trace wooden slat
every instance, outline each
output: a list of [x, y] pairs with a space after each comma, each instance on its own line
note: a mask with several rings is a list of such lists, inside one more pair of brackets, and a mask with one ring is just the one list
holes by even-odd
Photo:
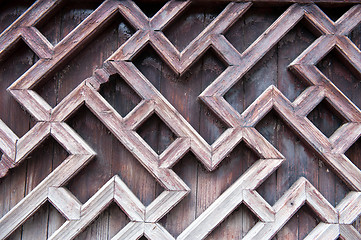
[[99, 214], [101, 212], [110, 204], [113, 199], [114, 189], [114, 178], [110, 179], [102, 188], [98, 190], [99, 191], [83, 205], [81, 207], [81, 217], [79, 220], [69, 221], [69, 220], [60, 227], [49, 239], [70, 239], [74, 238], [77, 234], [95, 219]]
[[360, 203], [361, 197], [361, 193], [357, 192], [351, 192], [338, 204], [337, 209], [339, 212], [339, 222], [342, 224], [352, 224], [357, 218], [361, 213], [361, 207]]
[[252, 190], [243, 190], [243, 196], [245, 205], [247, 205], [250, 209], [261, 221], [266, 222], [274, 222], [275, 218], [274, 217], [275, 213], [274, 210], [256, 191]]
[[361, 233], [356, 230], [352, 225], [340, 225], [340, 237], [347, 240], [356, 239], [360, 239], [361, 237]]
[[330, 223], [338, 223], [338, 214], [336, 210], [333, 207], [322, 195], [311, 183], [307, 182], [306, 185], [306, 200], [308, 204], [320, 218], [323, 222]]
[[144, 230], [144, 225], [146, 225], [142, 222], [130, 222], [120, 231], [111, 239], [114, 240], [136, 240], [143, 236]]
[[179, 235], [177, 239], [202, 239], [206, 236], [223, 220], [238, 206], [243, 202], [243, 190], [248, 189], [253, 190], [260, 185], [262, 180], [277, 168], [281, 164], [283, 160], [259, 160], [247, 171], [229, 188], [212, 204], [190, 225]]
[[312, 230], [310, 234], [309, 233], [305, 239], [306, 240], [317, 239], [321, 240], [322, 239], [336, 239], [338, 238], [340, 234], [339, 227], [337, 224], [333, 224], [319, 223], [314, 230]]
[[[337, 20], [337, 34], [342, 35], [347, 35], [359, 22], [360, 24], [361, 18], [361, 5], [355, 5], [352, 7], [344, 14]], [[351, 17], [352, 15], [352, 19]]]
[[148, 222], [157, 222], [169, 211], [188, 194], [188, 191], [165, 191], [159, 195], [148, 207], [147, 205], [146, 212], [145, 221]]
[[38, 57], [43, 59], [47, 59], [51, 58], [54, 52], [53, 51], [53, 45], [41, 34], [37, 28], [33, 27], [27, 27], [23, 28], [21, 33], [22, 37], [24, 40], [35, 53]]
[[174, 240], [175, 238], [164, 229], [160, 224], [154, 223], [145, 223], [145, 227], [144, 228], [145, 232], [145, 236], [150, 239], [159, 239], [170, 240]]
[[66, 189], [61, 187], [59, 188], [50, 187], [48, 193], [48, 198], [51, 203], [69, 220], [76, 220], [80, 219], [81, 211], [81, 204], [78, 199], [77, 199]]
[[15, 148], [16, 142], [18, 139], [18, 138], [12, 131], [4, 122], [0, 120], [0, 148], [2, 152], [3, 153], [7, 155], [11, 158], [14, 159], [15, 157]]
[[145, 218], [145, 207], [118, 176], [115, 176], [114, 179], [114, 199], [117, 204], [123, 209], [130, 219], [132, 221], [143, 221]]

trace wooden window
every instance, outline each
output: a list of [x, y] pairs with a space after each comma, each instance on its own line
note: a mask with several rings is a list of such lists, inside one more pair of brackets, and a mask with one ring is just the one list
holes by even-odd
[[150, 1], [75, 1], [39, 0], [33, 3], [26, 1], [4, 2], [0, 10], [0, 176], [0, 239], [141, 239], [361, 239], [361, 160], [360, 156], [361, 112], [360, 84], [361, 76], [361, 6], [358, 1], [291, 1]]

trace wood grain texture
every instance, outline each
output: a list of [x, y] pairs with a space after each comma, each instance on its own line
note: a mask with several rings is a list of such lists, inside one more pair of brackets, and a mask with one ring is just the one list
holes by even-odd
[[[352, 147], [361, 135], [361, 114], [352, 87], [344, 87], [346, 71], [338, 67], [333, 72], [319, 65], [333, 50], [352, 71], [351, 82], [361, 76], [361, 54], [358, 41], [349, 37], [361, 22], [361, 7], [356, 3], [334, 22], [318, 5], [294, 3], [265, 17], [261, 11], [254, 10], [263, 1], [229, 2], [205, 9], [186, 1], [169, 1], [151, 16], [147, 16], [134, 1], [106, 0], [93, 11], [89, 5], [78, 11], [76, 6], [56, 14], [63, 6], [60, 1], [38, 0], [0, 34], [0, 59], [5, 67], [17, 66], [13, 73], [1, 70], [1, 98], [0, 115], [0, 160], [1, 191], [4, 195], [0, 223], [0, 238], [38, 239], [73, 239], [82, 232], [91, 238], [138, 239], [143, 236], [149, 239], [219, 239], [224, 235], [215, 228], [223, 229], [227, 220], [232, 222], [225, 235], [241, 239], [301, 238], [312, 239], [359, 239], [360, 234], [353, 224], [360, 216], [361, 171], [353, 159], [357, 153]], [[321, 221], [309, 234], [301, 225], [308, 219], [303, 214], [297, 224], [289, 219], [307, 204]], [[322, 112], [322, 101], [327, 102], [331, 115], [336, 112], [344, 120], [339, 125], [334, 121], [326, 121], [326, 127], [337, 129], [326, 133], [316, 112]], [[264, 25], [238, 45], [231, 33], [232, 26], [249, 27], [248, 23]], [[288, 130], [270, 129], [270, 126], [256, 127], [273, 110], [297, 137], [291, 136]], [[260, 220], [253, 227], [248, 212], [242, 209], [242, 222], [230, 217], [242, 204]], [[37, 151], [50, 136], [61, 146], [53, 146], [41, 156]], [[32, 118], [22, 116], [23, 124], [16, 120], [19, 109], [11, 110], [12, 106], [23, 107]], [[129, 220], [107, 208], [116, 204]], [[312, 158], [311, 150], [320, 160], [307, 165], [306, 158]], [[299, 230], [290, 234], [283, 226], [288, 223]], [[28, 49], [26, 55], [12, 54], [13, 49]], [[13, 58], [29, 58], [28, 62], [18, 65]], [[41, 26], [47, 19], [59, 27]], [[329, 167], [350, 189], [329, 173]], [[112, 219], [118, 219], [121, 230], [111, 224]], [[63, 215], [65, 223], [58, 216], [49, 203]], [[264, 185], [275, 187], [275, 192], [265, 189]], [[335, 80], [339, 69], [342, 80]], [[185, 26], [176, 22], [183, 17]], [[182, 29], [181, 37], [174, 29]], [[68, 153], [58, 153], [62, 147]], [[297, 168], [297, 174], [292, 175], [293, 168]], [[325, 162], [327, 169], [320, 170]], [[243, 95], [235, 97], [239, 90]]]

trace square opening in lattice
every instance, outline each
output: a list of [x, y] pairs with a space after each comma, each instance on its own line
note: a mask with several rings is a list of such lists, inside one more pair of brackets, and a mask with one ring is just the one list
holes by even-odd
[[49, 42], [55, 45], [61, 41], [65, 37], [74, 29], [85, 19], [100, 5], [101, 1], [76, 1], [64, 0], [51, 11], [37, 23], [36, 23], [35, 27], [47, 38]]
[[319, 218], [311, 208], [307, 205], [303, 205], [287, 222], [278, 233], [274, 236], [278, 239], [303, 239], [321, 222]]
[[235, 240], [239, 240], [243, 239], [246, 235], [254, 226], [259, 220], [244, 204], [241, 204], [223, 221], [204, 239], [208, 240], [229, 239]]
[[236, 22], [232, 24], [230, 28], [223, 34], [231, 44], [241, 53], [249, 47], [266, 29], [272, 25], [275, 20], [288, 8], [283, 6], [281, 7], [262, 6], [252, 5]]
[[152, 18], [167, 2], [168, 1], [162, 0], [156, 1], [142, 0], [139, 0], [135, 1], [137, 5], [148, 18]]
[[337, 48], [334, 48], [321, 60], [316, 65], [319, 70], [345, 95], [357, 106], [360, 108], [361, 106], [361, 100], [360, 96], [361, 86], [360, 81], [361, 75], [342, 55]]
[[317, 4], [320, 8], [331, 20], [335, 22], [344, 14], [351, 8], [351, 4], [331, 4], [333, 5], [326, 3], [320, 3], [318, 4]]
[[124, 117], [133, 109], [137, 106], [142, 99], [128, 84], [123, 78], [121, 78], [119, 74], [115, 74], [110, 76], [108, 82], [101, 84], [99, 92], [110, 105], [123, 117]]
[[348, 36], [353, 43], [360, 49], [361, 49], [361, 23], [359, 23], [349, 34]]
[[148, 45], [132, 60], [135, 65], [153, 85], [169, 102], [191, 125], [210, 145], [227, 129], [227, 125], [208, 107], [197, 98], [207, 86], [225, 70], [226, 65], [212, 48], [210, 49], [184, 73], [180, 75], [174, 72], [160, 57], [153, 48]]
[[2, 32], [8, 27], [22, 14], [34, 3], [34, 1], [26, 0], [24, 1], [4, 1], [1, 3], [0, 14], [0, 33]]
[[155, 152], [159, 155], [173, 142], [175, 141], [177, 137], [175, 133], [164, 123], [158, 115], [154, 113], [141, 124], [136, 130], [136, 131], [146, 142]]
[[345, 153], [345, 154], [353, 163], [353, 164], [361, 170], [361, 138], [359, 138]]
[[206, 4], [206, 2], [200, 2], [194, 1], [180, 14], [169, 24], [162, 30], [167, 38], [173, 43], [176, 48], [180, 51], [184, 50], [221, 12], [226, 6], [226, 2], [212, 2], [212, 4]]
[[[98, 214], [98, 216], [80, 233], [74, 238], [75, 240], [92, 239], [111, 239], [122, 229], [130, 222], [130, 220], [120, 207], [113, 201], [111, 204]], [[105, 228], [108, 231], [104, 231]]]
[[7, 89], [31, 67], [39, 60], [38, 56], [34, 53], [30, 47], [26, 44], [22, 38], [19, 38], [14, 44], [3, 53], [1, 54], [0, 59], [0, 118], [7, 126], [11, 128], [14, 133], [20, 137], [24, 135], [35, 123], [33, 118], [28, 114], [25, 111], [21, 106], [7, 90]]
[[329, 137], [343, 124], [347, 122], [346, 118], [341, 115], [332, 105], [327, 99], [323, 99], [307, 116], [307, 117], [325, 136]]

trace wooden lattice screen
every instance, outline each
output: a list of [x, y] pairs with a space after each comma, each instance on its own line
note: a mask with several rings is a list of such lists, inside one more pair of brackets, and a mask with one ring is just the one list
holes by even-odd
[[[278, 1], [205, 2], [173, 1], [162, 3], [107, 0], [101, 3], [82, 1], [39, 0], [34, 3], [22, 2], [2, 3], [0, 46], [1, 68], [0, 73], [1, 103], [0, 110], [1, 190], [0, 239], [72, 239], [76, 237], [100, 239], [203, 239], [207, 237], [215, 239], [348, 239], [361, 239], [359, 220], [361, 212], [361, 154], [358, 139], [361, 135], [360, 86], [361, 76], [361, 6], [356, 2], [322, 1], [319, 5]], [[296, 215], [306, 205], [316, 216]], [[38, 151], [49, 138], [53, 139], [48, 150]], [[47, 206], [46, 218], [35, 218]], [[19, 104], [32, 118], [23, 117]], [[91, 55], [81, 55], [84, 51], [99, 51]], [[347, 78], [345, 66], [353, 72]], [[99, 225], [93, 226], [99, 217], [103, 219]], [[155, 200], [142, 195], [150, 192]], [[99, 131], [97, 120], [106, 132]], [[61, 81], [67, 74], [70, 81]], [[39, 228], [44, 220], [45, 231]], [[185, 81], [192, 85], [182, 88]], [[100, 140], [111, 134], [110, 140]], [[102, 163], [101, 158], [113, 159]], [[78, 62], [71, 59], [82, 56]], [[304, 159], [314, 157], [310, 163]]]

